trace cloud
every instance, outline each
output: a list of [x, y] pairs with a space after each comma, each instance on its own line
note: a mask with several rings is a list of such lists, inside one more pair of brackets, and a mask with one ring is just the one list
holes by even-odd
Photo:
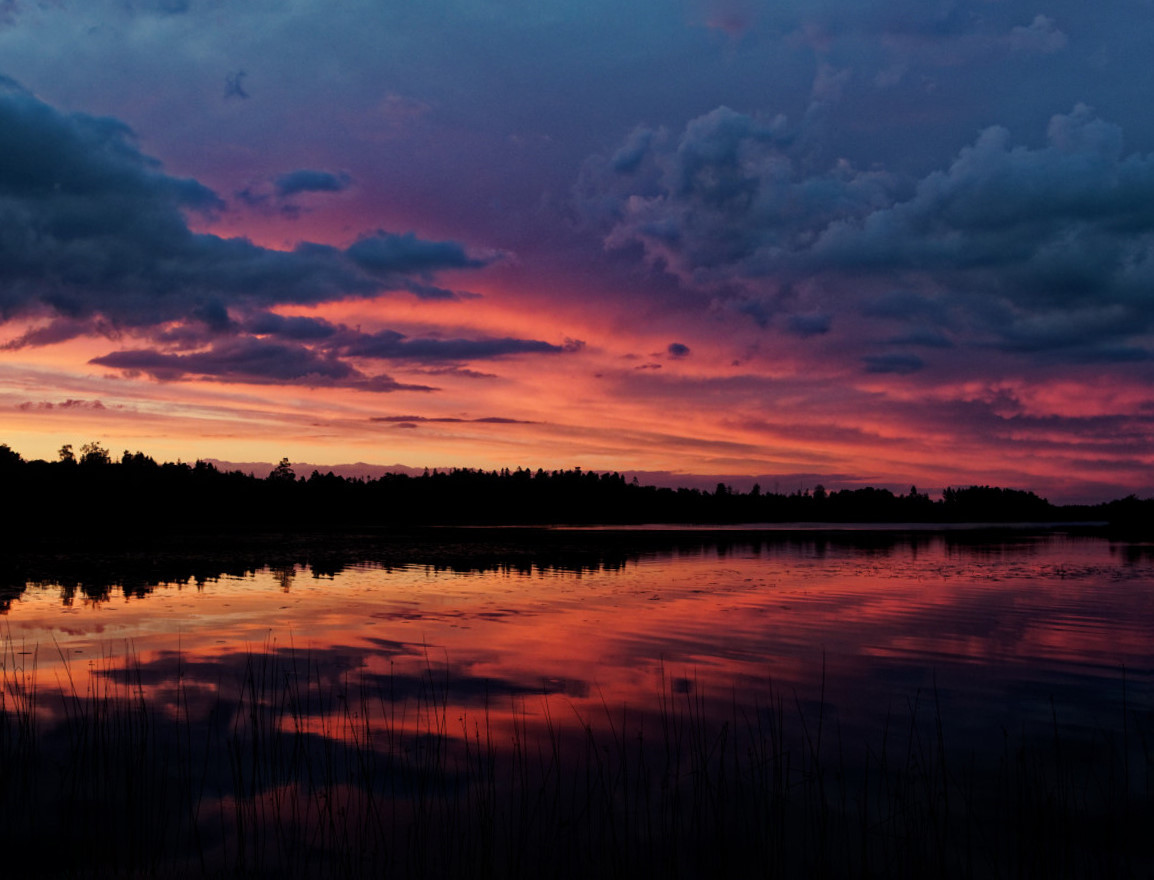
[[273, 177], [255, 180], [235, 193], [236, 198], [246, 206], [268, 214], [276, 214], [289, 219], [298, 219], [307, 209], [293, 199], [303, 193], [340, 193], [352, 186], [352, 177], [346, 172], [333, 172], [311, 169], [300, 169]]
[[191, 4], [189, 0], [132, 0], [128, 7], [132, 13], [148, 13], [162, 15], [175, 15], [189, 13]]
[[[551, 354], [571, 350], [545, 341], [510, 337], [467, 339], [413, 338], [388, 329], [369, 334], [317, 318], [277, 314], [277, 305], [308, 305], [405, 290], [421, 298], [452, 299], [462, 296], [435, 283], [441, 271], [483, 268], [502, 257], [496, 252], [476, 254], [455, 241], [434, 241], [376, 229], [345, 249], [304, 241], [288, 252], [266, 249], [247, 240], [192, 232], [188, 214], [211, 216], [228, 209], [217, 195], [197, 181], [173, 177], [137, 148], [133, 132], [117, 120], [58, 112], [9, 79], [0, 81], [0, 251], [0, 323], [17, 317], [49, 318], [3, 344], [4, 350], [47, 345], [83, 336], [136, 337], [149, 343], [94, 358], [91, 363], [167, 381], [207, 378], [225, 381], [350, 387], [376, 391], [433, 390], [429, 385], [404, 385], [387, 376], [365, 374], [349, 358], [447, 365], [520, 354]], [[269, 186], [281, 201], [306, 192], [337, 192], [351, 184], [348, 174], [303, 169], [276, 177]]]
[[298, 316], [284, 316], [271, 312], [259, 312], [247, 316], [240, 326], [243, 332], [254, 335], [274, 336], [279, 338], [300, 341], [316, 341], [330, 339], [335, 335], [346, 330], [342, 325], [335, 325], [323, 319]]
[[497, 374], [480, 371], [473, 369], [465, 368], [455, 364], [427, 367], [412, 367], [410, 371], [421, 375], [438, 376], [451, 376], [460, 378], [486, 380], [498, 378]]
[[[100, 316], [119, 327], [145, 327], [282, 304], [313, 304], [413, 288], [420, 293], [440, 271], [485, 267], [499, 255], [472, 255], [457, 241], [426, 241], [409, 233], [395, 234], [380, 230], [360, 238], [349, 250], [304, 241], [288, 252], [263, 248], [247, 240], [192, 232], [187, 215], [212, 216], [227, 209], [222, 199], [195, 180], [171, 176], [138, 149], [133, 132], [119, 120], [58, 112], [9, 79], [0, 80], [0, 232], [0, 322], [21, 314], [49, 311], [74, 321]], [[296, 172], [281, 178], [285, 192], [321, 187], [323, 172]]]
[[401, 384], [385, 375], [368, 376], [337, 358], [302, 346], [241, 337], [215, 343], [209, 350], [186, 354], [177, 354], [148, 349], [123, 350], [92, 359], [90, 363], [122, 370], [130, 374], [143, 373], [163, 382], [199, 378], [262, 384], [294, 384], [312, 387], [338, 386], [373, 391], [434, 391], [430, 386]]
[[248, 99], [250, 96], [243, 86], [243, 81], [247, 74], [244, 70], [239, 70], [226, 76], [224, 96], [227, 99], [237, 98], [242, 99]]
[[900, 347], [917, 346], [932, 348], [954, 348], [954, 342], [945, 334], [935, 329], [915, 329], [903, 335], [886, 340], [886, 344]]
[[[179, 381], [194, 378], [214, 378], [229, 382], [281, 383], [314, 386], [339, 386], [374, 391], [411, 390], [436, 390], [426, 385], [403, 385], [386, 376], [367, 375], [349, 361], [388, 360], [410, 364], [451, 366], [425, 371], [434, 374], [450, 372], [471, 377], [491, 376], [459, 367], [462, 362], [528, 354], [563, 354], [574, 349], [537, 340], [514, 338], [445, 339], [408, 336], [392, 329], [368, 333], [320, 318], [281, 315], [266, 311], [250, 313], [235, 319], [225, 314], [218, 325], [182, 325], [147, 334], [157, 347], [122, 350], [92, 359], [90, 363], [122, 370], [129, 374], [146, 374], [163, 381]], [[5, 345], [10, 348], [44, 342], [27, 334]], [[66, 327], [61, 334], [73, 335]]]
[[611, 218], [605, 244], [610, 250], [639, 245], [649, 262], [679, 277], [687, 286], [715, 291], [725, 288], [763, 293], [771, 286], [765, 283], [781, 258], [805, 251], [832, 222], [862, 216], [894, 202], [896, 182], [883, 172], [857, 172], [842, 162], [822, 174], [810, 174], [804, 161], [804, 131], [779, 116], [768, 121], [721, 107], [690, 122], [678, 138], [661, 131], [636, 130], [610, 163], [596, 160], [586, 163], [581, 184], [582, 203]]
[[786, 328], [790, 333], [804, 338], [828, 333], [832, 325], [832, 316], [824, 313], [811, 313], [809, 314], [798, 314], [792, 315], [787, 319]]
[[[70, 398], [59, 402], [43, 401], [27, 401], [17, 405], [17, 409], [23, 411], [43, 411], [62, 410], [66, 411], [79, 410], [85, 410], [104, 411], [109, 408], [100, 400], [90, 400]], [[124, 405], [114, 405], [111, 409], [124, 409]]]
[[1017, 26], [1011, 30], [1009, 39], [1010, 45], [1015, 51], [1032, 52], [1047, 54], [1062, 50], [1066, 45], [1069, 39], [1057, 26], [1053, 20], [1039, 13], [1029, 26]]
[[680, 342], [673, 342], [666, 348], [670, 356], [677, 359], [683, 358], [689, 355], [691, 351], [690, 347]]
[[398, 94], [390, 93], [378, 105], [377, 111], [381, 117], [398, 126], [406, 124], [429, 113], [432, 108], [424, 102]]
[[757, 13], [752, 3], [747, 0], [697, 0], [700, 10], [701, 22], [708, 28], [720, 31], [733, 38], [741, 36], [752, 27], [757, 18]]
[[[954, 343], [999, 348], [1009, 352], [1068, 351], [1073, 358], [1123, 344], [1144, 348], [1139, 337], [1154, 328], [1154, 155], [1126, 154], [1121, 127], [1100, 119], [1089, 107], [1052, 117], [1043, 147], [1019, 146], [1004, 127], [988, 127], [946, 167], [914, 179], [877, 169], [859, 170], [842, 161], [815, 169], [805, 146], [805, 130], [720, 108], [689, 123], [678, 137], [659, 131], [634, 131], [613, 159], [587, 162], [579, 190], [581, 201], [604, 223], [606, 248], [640, 253], [655, 269], [674, 275], [684, 287], [746, 313], [767, 327], [784, 315], [783, 330], [803, 336], [827, 334], [838, 311], [917, 326], [920, 331], [951, 332]], [[888, 362], [867, 361], [873, 369]]]
[[304, 192], [341, 192], [348, 188], [352, 181], [350, 175], [344, 172], [335, 173], [317, 170], [303, 169], [277, 176], [274, 182], [276, 194], [283, 199]]
[[379, 230], [373, 234], [362, 238], [349, 247], [346, 253], [353, 263], [375, 277], [389, 279], [397, 276], [414, 274], [422, 278], [428, 278], [433, 272], [449, 268], [480, 268], [496, 260], [499, 256], [471, 257], [460, 244], [449, 241], [434, 242], [418, 239], [411, 233], [396, 235]]
[[393, 423], [410, 425], [415, 427], [415, 423], [468, 423], [491, 424], [536, 424], [536, 422], [503, 417], [460, 418], [456, 417], [430, 417], [414, 415], [398, 415], [396, 416], [388, 416], [370, 417], [369, 422]]
[[507, 337], [498, 338], [462, 339], [412, 338], [393, 330], [384, 330], [369, 334], [348, 333], [337, 342], [341, 354], [348, 357], [371, 358], [426, 362], [461, 361], [496, 358], [511, 355], [534, 353], [554, 354], [564, 352], [565, 348], [545, 341]]
[[902, 375], [916, 372], [924, 367], [924, 362], [918, 357], [911, 354], [890, 353], [886, 354], [865, 356], [863, 359], [867, 372], [875, 373], [898, 374]]
[[19, 336], [0, 345], [0, 350], [16, 350], [27, 347], [34, 347], [50, 345], [68, 341], [83, 336], [103, 336], [114, 338], [118, 332], [108, 322], [90, 318], [86, 319], [56, 318], [43, 325], [30, 328]]

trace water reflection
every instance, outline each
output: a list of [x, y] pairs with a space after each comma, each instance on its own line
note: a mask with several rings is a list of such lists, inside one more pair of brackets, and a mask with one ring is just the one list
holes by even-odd
[[[686, 784], [715, 811], [746, 809], [752, 817], [681, 845], [707, 850], [740, 827], [752, 858], [771, 858], [764, 842], [814, 834], [805, 817], [870, 815], [870, 829], [895, 810], [938, 810], [963, 765], [970, 798], [990, 815], [1021, 777], [1011, 774], [1051, 761], [1057, 740], [1066, 776], [1081, 789], [1049, 788], [1102, 818], [1102, 792], [1122, 792], [1139, 817], [1151, 819], [1147, 740], [1154, 729], [1154, 556], [1144, 547], [1060, 535], [916, 534], [643, 535], [550, 534], [519, 545], [507, 529], [496, 547], [452, 532], [437, 544], [373, 547], [301, 546], [231, 558], [184, 556], [110, 560], [38, 560], [7, 576], [3, 671], [7, 704], [43, 726], [37, 753], [89, 747], [74, 721], [100, 718], [112, 696], [143, 707], [139, 735], [184, 763], [154, 771], [170, 793], [221, 816], [210, 841], [172, 843], [221, 868], [250, 850], [234, 836], [270, 822], [282, 835], [311, 820], [339, 787], [349, 811], [400, 824], [412, 838], [424, 797], [466, 824], [497, 809], [496, 767], [520, 767], [538, 785], [571, 786], [554, 804], [590, 819], [588, 799], [613, 812], [637, 797], [678, 835], [697, 818], [662, 798]], [[872, 779], [891, 795], [911, 771], [921, 793], [872, 805], [863, 787], [830, 801], [834, 777]], [[853, 850], [891, 858], [910, 841], [858, 829]], [[1125, 850], [1124, 841], [1094, 838], [1071, 866]], [[802, 875], [816, 866], [812, 842], [777, 866]], [[536, 856], [523, 866], [548, 873], [546, 838], [533, 837]], [[126, 756], [138, 745], [131, 715], [119, 724]], [[339, 840], [326, 838], [324, 865], [339, 874]], [[611, 780], [580, 792], [574, 766], [589, 780], [610, 771]], [[709, 782], [715, 772], [732, 787], [726, 807]], [[41, 808], [65, 822], [68, 812], [41, 791]], [[603, 846], [614, 822], [580, 831]], [[435, 860], [406, 867], [416, 875], [450, 867]], [[588, 853], [571, 861], [590, 874], [602, 869]], [[80, 803], [100, 789], [92, 780], [76, 784]], [[796, 818], [769, 820], [782, 803], [792, 803]], [[1135, 817], [1109, 814], [1116, 834]], [[184, 813], [172, 827], [201, 833]], [[281, 870], [285, 852], [260, 851]], [[926, 867], [911, 850], [908, 876]], [[729, 770], [712, 764], [714, 753], [733, 759]]]

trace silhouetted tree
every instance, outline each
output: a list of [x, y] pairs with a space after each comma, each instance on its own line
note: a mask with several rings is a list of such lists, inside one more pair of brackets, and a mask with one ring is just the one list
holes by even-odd
[[87, 466], [96, 466], [111, 464], [111, 457], [109, 453], [99, 442], [94, 441], [83, 445], [81, 451], [80, 464]]
[[423, 475], [387, 474], [375, 479], [349, 479], [315, 472], [307, 479], [299, 479], [286, 457], [263, 479], [237, 471], [221, 472], [208, 462], [159, 464], [144, 453], [127, 452], [116, 462], [99, 443], [88, 443], [75, 455], [70, 444], [60, 448], [61, 465], [40, 460], [28, 462], [6, 445], [0, 445], [0, 468], [7, 497], [19, 499], [21, 534], [51, 536], [60, 509], [76, 510], [93, 525], [86, 533], [94, 539], [114, 534], [137, 536], [191, 529], [259, 529], [440, 524], [713, 523], [815, 521], [829, 522], [1066, 521], [1109, 520], [1142, 528], [1154, 520], [1154, 500], [1126, 499], [1106, 505], [1058, 508], [1033, 493], [982, 486], [946, 489], [937, 503], [911, 485], [908, 496], [872, 487], [830, 491], [821, 486], [787, 495], [763, 492], [759, 486], [744, 494], [721, 482], [715, 490], [646, 486], [615, 473], [517, 468], [487, 471], [463, 468], [426, 471]]
[[284, 456], [270, 473], [268, 479], [275, 482], [295, 482], [296, 475], [288, 458]]

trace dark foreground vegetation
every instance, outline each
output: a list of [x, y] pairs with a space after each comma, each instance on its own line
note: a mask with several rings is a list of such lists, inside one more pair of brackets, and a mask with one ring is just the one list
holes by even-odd
[[1150, 708], [1119, 703], [1117, 717], [1096, 719], [1093, 729], [1068, 724], [1060, 708], [1045, 729], [1005, 730], [979, 753], [957, 748], [947, 710], [934, 692], [920, 694], [869, 739], [844, 733], [818, 694], [773, 694], [752, 703], [744, 693], [721, 712], [688, 681], [670, 681], [647, 714], [607, 705], [593, 717], [580, 716], [556, 696], [526, 697], [501, 708], [479, 699], [463, 712], [449, 680], [432, 664], [415, 677], [355, 678], [326, 669], [307, 654], [266, 647], [208, 671], [173, 652], [165, 666], [104, 659], [86, 686], [37, 682], [32, 659], [4, 645], [0, 742], [0, 845], [41, 877], [546, 878], [1040, 878], [1149, 877], [1154, 869], [1154, 771], [1150, 751]]
[[984, 486], [946, 489], [938, 500], [912, 487], [905, 495], [873, 487], [829, 492], [822, 487], [788, 494], [765, 493], [757, 486], [744, 494], [719, 483], [714, 492], [644, 486], [614, 473], [515, 469], [489, 472], [469, 469], [427, 472], [421, 476], [387, 474], [377, 479], [353, 479], [316, 472], [297, 476], [286, 459], [266, 477], [219, 470], [210, 463], [159, 463], [145, 454], [124, 452], [119, 461], [97, 444], [88, 444], [77, 454], [65, 446], [58, 461], [27, 460], [0, 444], [0, 480], [18, 533], [42, 537], [163, 533], [189, 530], [334, 528], [427, 525], [826, 522], [907, 523], [1104, 521], [1122, 528], [1143, 528], [1154, 522], [1154, 499], [1127, 498], [1095, 505], [1055, 506], [1032, 492]]

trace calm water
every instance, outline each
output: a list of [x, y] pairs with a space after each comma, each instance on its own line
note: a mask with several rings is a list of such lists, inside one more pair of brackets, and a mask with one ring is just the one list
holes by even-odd
[[602, 713], [606, 705], [644, 710], [671, 681], [728, 706], [764, 698], [768, 688], [792, 701], [824, 699], [842, 725], [854, 730], [874, 724], [878, 713], [932, 691], [975, 729], [1051, 717], [1055, 705], [1076, 722], [1092, 725], [1105, 713], [1121, 711], [1124, 681], [1128, 699], [1148, 705], [1154, 677], [1154, 554], [1150, 548], [1060, 535], [1020, 536], [988, 543], [936, 535], [871, 542], [799, 538], [677, 549], [570, 569], [533, 565], [475, 570], [416, 564], [389, 569], [357, 564], [333, 574], [318, 574], [302, 566], [176, 583], [105, 585], [96, 596], [54, 583], [30, 584], [0, 619], [0, 626], [19, 666], [35, 662], [42, 685], [70, 676], [80, 690], [87, 676], [130, 656], [158, 687], [171, 683], [178, 657], [188, 675], [216, 683], [236, 659], [252, 651], [296, 652], [333, 675], [409, 681], [435, 672], [464, 707], [484, 698], [498, 714], [516, 697], [535, 716], [534, 698], [553, 694], [577, 716]]
[[[438, 564], [294, 566], [221, 575], [210, 566], [184, 581], [116, 583], [115, 574], [26, 584], [0, 618], [6, 688], [12, 692], [34, 670], [39, 694], [35, 710], [49, 725], [69, 715], [65, 695], [99, 694], [116, 685], [189, 724], [251, 686], [253, 657], [273, 657], [286, 668], [304, 668], [312, 691], [373, 696], [358, 705], [357, 724], [387, 716], [412, 732], [428, 725], [412, 707], [430, 699], [443, 718], [432, 725], [439, 737], [462, 744], [482, 730], [493, 751], [562, 730], [609, 729], [618, 740], [660, 740], [671, 704], [738, 727], [774, 708], [809, 737], [820, 724], [851, 766], [879, 753], [878, 741], [894, 730], [930, 721], [959, 762], [994, 760], [1007, 744], [1051, 736], [1101, 749], [1120, 730], [1137, 762], [1143, 741], [1129, 730], [1154, 731], [1154, 548], [1057, 534], [1003, 536], [992, 540], [940, 533], [876, 538], [791, 535], [713, 544], [703, 541], [571, 564]], [[348, 710], [339, 699], [319, 698], [304, 725], [315, 736], [348, 740], [350, 727], [332, 720]]]

